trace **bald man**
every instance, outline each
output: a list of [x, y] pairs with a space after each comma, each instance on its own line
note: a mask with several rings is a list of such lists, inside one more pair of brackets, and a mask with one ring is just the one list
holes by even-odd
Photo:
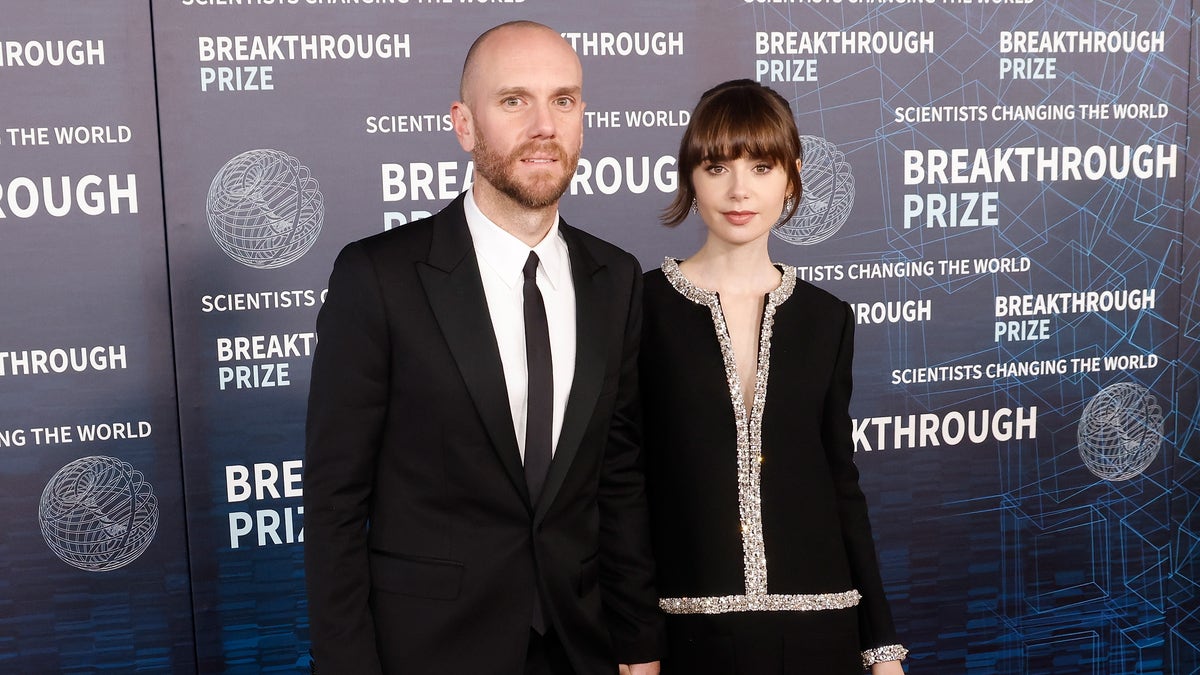
[[471, 46], [464, 65], [458, 100], [450, 107], [455, 134], [476, 165], [474, 186], [433, 217], [347, 245], [336, 260], [319, 320], [309, 400], [305, 465], [306, 569], [314, 666], [320, 674], [582, 675], [657, 674], [661, 628], [655, 593], [640, 461], [636, 368], [641, 312], [640, 269], [632, 256], [561, 221], [557, 205], [577, 166], [583, 131], [582, 70], [575, 52], [555, 31], [533, 22], [513, 22], [488, 30]]

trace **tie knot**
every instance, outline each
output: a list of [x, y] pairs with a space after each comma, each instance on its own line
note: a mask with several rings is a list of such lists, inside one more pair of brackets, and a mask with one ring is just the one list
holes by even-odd
[[523, 273], [525, 280], [534, 280], [536, 276], [536, 272], [539, 264], [539, 259], [535, 251], [530, 251], [529, 255], [523, 269]]

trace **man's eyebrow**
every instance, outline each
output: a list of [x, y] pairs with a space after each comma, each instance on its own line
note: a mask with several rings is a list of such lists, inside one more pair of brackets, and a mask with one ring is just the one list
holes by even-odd
[[517, 95], [526, 95], [530, 92], [526, 87], [505, 87], [494, 92], [494, 95], [499, 98]]
[[[502, 88], [494, 92], [495, 97], [501, 98], [516, 95], [528, 95], [532, 92], [526, 87], [516, 86]], [[556, 97], [565, 95], [578, 96], [581, 92], [581, 87], [577, 85], [570, 85], [572, 86], [561, 87], [553, 91], [552, 97]]]

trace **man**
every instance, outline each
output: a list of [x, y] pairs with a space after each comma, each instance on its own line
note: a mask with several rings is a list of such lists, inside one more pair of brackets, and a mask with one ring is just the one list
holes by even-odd
[[621, 662], [637, 674], [657, 674], [660, 622], [653, 590], [637, 426], [636, 360], [641, 318], [640, 271], [633, 257], [558, 220], [557, 205], [575, 170], [582, 141], [582, 68], [573, 50], [556, 32], [540, 24], [513, 21], [482, 34], [468, 53], [452, 118], [458, 141], [476, 162], [474, 186], [435, 216], [346, 246], [337, 259], [319, 320], [308, 413], [305, 485], [306, 563], [314, 663], [320, 673], [443, 673], [455, 675], [615, 674]]

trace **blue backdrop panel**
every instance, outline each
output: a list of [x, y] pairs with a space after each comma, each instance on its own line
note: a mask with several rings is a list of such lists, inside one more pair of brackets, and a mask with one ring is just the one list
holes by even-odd
[[1200, 671], [1200, 603], [1195, 602], [1200, 588], [1200, 284], [1200, 141], [1200, 126], [1195, 123], [1200, 117], [1200, 33], [1195, 30], [1195, 21], [1200, 3], [1193, 1], [1191, 11], [1193, 29], [1190, 35], [1188, 145], [1183, 237], [1180, 243], [1181, 311], [1178, 333], [1179, 347], [1179, 375], [1176, 426], [1180, 451], [1174, 469], [1171, 509], [1173, 527], [1169, 551], [1171, 608], [1168, 614], [1168, 661], [1178, 673]]

